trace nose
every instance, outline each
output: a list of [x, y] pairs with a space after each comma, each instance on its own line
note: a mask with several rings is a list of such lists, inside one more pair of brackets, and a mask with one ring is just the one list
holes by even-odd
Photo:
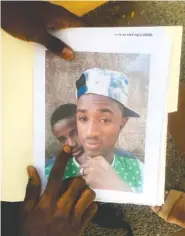
[[100, 134], [100, 128], [97, 123], [96, 121], [90, 121], [92, 122], [88, 122], [87, 127], [87, 133], [86, 133], [88, 137], [98, 137]]
[[69, 137], [68, 138], [66, 141], [66, 145], [67, 144], [72, 147], [74, 147], [76, 145], [75, 140]]

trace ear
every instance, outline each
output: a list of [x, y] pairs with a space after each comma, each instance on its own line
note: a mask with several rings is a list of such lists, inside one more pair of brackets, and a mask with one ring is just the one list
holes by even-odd
[[120, 130], [122, 130], [126, 124], [129, 118], [125, 117], [123, 117], [122, 120], [121, 127], [120, 125]]

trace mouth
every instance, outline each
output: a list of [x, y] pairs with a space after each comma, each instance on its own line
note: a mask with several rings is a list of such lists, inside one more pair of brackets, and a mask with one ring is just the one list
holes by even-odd
[[99, 148], [101, 144], [100, 142], [93, 142], [85, 141], [85, 143], [84, 143], [86, 148], [90, 150], [94, 150], [99, 149]]

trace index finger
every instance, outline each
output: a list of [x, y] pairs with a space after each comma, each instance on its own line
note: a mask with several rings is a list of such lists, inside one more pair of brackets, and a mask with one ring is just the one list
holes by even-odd
[[92, 166], [92, 162], [86, 161], [86, 162], [80, 165], [80, 169], [84, 168], [82, 169], [84, 169]]
[[55, 163], [53, 167], [49, 176], [47, 185], [45, 189], [44, 194], [45, 195], [51, 199], [56, 199], [59, 193], [59, 191], [61, 187], [63, 178], [66, 165], [71, 155], [71, 148], [69, 145], [65, 145], [62, 152], [57, 156]]

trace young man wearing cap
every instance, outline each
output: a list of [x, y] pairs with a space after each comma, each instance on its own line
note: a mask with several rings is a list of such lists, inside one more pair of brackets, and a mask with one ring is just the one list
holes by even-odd
[[120, 132], [127, 122], [129, 117], [139, 117], [138, 113], [137, 113], [128, 107], [128, 80], [126, 76], [120, 72], [113, 71], [97, 68], [93, 68], [83, 72], [80, 78], [76, 83], [78, 100], [77, 109], [77, 124], [79, 139], [84, 149], [87, 160], [86, 162], [80, 165], [80, 173], [89, 185], [93, 188], [118, 190], [127, 191], [142, 192], [142, 173], [143, 164], [136, 158], [131, 158], [126, 155], [121, 156], [114, 153], [116, 143]]

